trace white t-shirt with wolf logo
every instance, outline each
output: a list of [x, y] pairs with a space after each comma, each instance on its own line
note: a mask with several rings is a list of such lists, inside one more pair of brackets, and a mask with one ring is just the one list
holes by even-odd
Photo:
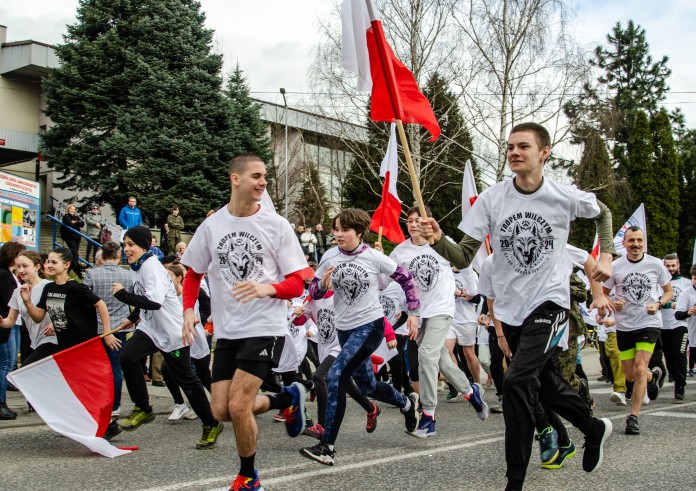
[[[376, 320], [385, 315], [379, 300], [379, 289], [380, 275], [390, 276], [396, 271], [397, 265], [393, 260], [381, 253], [369, 248], [353, 255], [345, 254], [337, 247], [329, 250], [323, 255], [320, 264], [315, 273], [315, 278], [323, 278], [325, 270], [334, 267], [331, 277], [334, 291], [335, 323], [338, 330], [350, 330]], [[382, 281], [389, 281], [383, 278]]]
[[211, 293], [211, 308], [216, 338], [237, 339], [265, 336], [285, 336], [287, 329], [286, 318], [287, 305], [285, 300], [270, 298], [255, 299], [245, 304], [237, 302], [231, 295], [231, 290], [237, 283], [248, 280], [266, 284], [282, 282], [285, 276], [305, 268], [307, 264], [300, 245], [288, 221], [261, 204], [259, 209], [255, 214], [245, 217], [236, 217], [230, 214], [226, 205], [200, 225], [188, 246], [182, 259], [183, 263], [199, 273], [208, 273]]
[[645, 253], [642, 260], [633, 263], [624, 255], [613, 262], [613, 275], [603, 284], [607, 289], [615, 288], [615, 300], [624, 300], [623, 312], [615, 311], [615, 317], [617, 331], [629, 331], [652, 327], [662, 328], [662, 317], [659, 312], [653, 315], [646, 314], [646, 305], [658, 302], [661, 294], [660, 287], [670, 282], [671, 276], [661, 260]]
[[455, 285], [454, 277], [450, 263], [431, 248], [429, 244], [416, 245], [409, 239], [396, 246], [390, 256], [395, 262], [410, 272], [414, 279], [421, 302], [420, 318], [430, 318], [440, 315], [454, 317], [455, 311], [455, 299], [454, 295]]
[[572, 267], [566, 248], [571, 221], [578, 217], [593, 218], [600, 214], [600, 210], [595, 195], [580, 190], [573, 186], [560, 184], [546, 179], [536, 192], [529, 194], [519, 193], [511, 179], [495, 185], [482, 192], [460, 225], [460, 229], [470, 237], [482, 241], [490, 234], [492, 247], [495, 252], [492, 267], [492, 288], [496, 295], [494, 305], [496, 318], [509, 325], [521, 325], [526, 317], [538, 306], [547, 301], [551, 301], [562, 307], [570, 308], [570, 295], [568, 283]]

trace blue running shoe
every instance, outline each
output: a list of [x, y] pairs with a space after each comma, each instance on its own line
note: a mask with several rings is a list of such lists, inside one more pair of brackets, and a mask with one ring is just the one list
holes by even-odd
[[421, 438], [433, 437], [436, 436], [436, 423], [432, 416], [423, 413], [420, 418], [418, 426], [415, 432], [414, 431], [414, 436]]
[[465, 396], [465, 398], [472, 406], [475, 410], [478, 417], [482, 420], [486, 420], [489, 414], [489, 410], [488, 406], [482, 399], [481, 394], [481, 390], [478, 383], [477, 385], [476, 383], [472, 385], [472, 392], [469, 396]]
[[292, 400], [291, 405], [282, 411], [285, 418], [286, 431], [290, 437], [296, 437], [300, 435], [305, 428], [305, 389], [303, 385], [297, 382], [295, 382], [288, 387], [284, 387], [283, 390], [291, 394]]
[[576, 454], [576, 449], [574, 445], [571, 440], [568, 446], [564, 447], [559, 447], [559, 451], [558, 455], [554, 461], [550, 463], [546, 464], [542, 463], [542, 468], [547, 469], [559, 469], [564, 465], [565, 461], [572, 457]]
[[238, 474], [228, 491], [264, 491], [264, 488], [261, 486], [257, 471], [255, 469], [253, 478], [247, 477]]
[[539, 443], [542, 466], [553, 463], [559, 455], [558, 436], [557, 431], [550, 426], [549, 426], [534, 437]]

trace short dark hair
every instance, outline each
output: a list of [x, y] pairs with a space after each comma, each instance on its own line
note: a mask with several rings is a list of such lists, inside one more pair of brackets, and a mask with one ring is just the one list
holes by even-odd
[[26, 249], [25, 245], [19, 242], [11, 241], [5, 243], [0, 249], [0, 267], [9, 269], [12, 265], [16, 259], [18, 255]]
[[520, 132], [531, 132], [535, 134], [539, 148], [542, 149], [545, 147], [551, 147], [551, 140], [549, 132], [541, 125], [536, 123], [530, 122], [522, 123], [514, 126], [509, 134]]
[[231, 159], [229, 163], [229, 174], [236, 173], [240, 173], [247, 169], [248, 164], [254, 161], [258, 161], [263, 163], [263, 160], [258, 156], [254, 154], [241, 154]]
[[179, 204], [175, 203], [172, 206], [172, 210], [176, 209], [180, 209], [180, 208]]
[[[414, 206], [410, 208], [409, 208], [407, 212], [407, 217], [408, 217], [415, 213], [419, 215], [420, 217], [420, 209], [418, 206]], [[432, 218], [433, 214], [431, 208], [425, 204], [424, 208], [426, 213], [427, 218]]]
[[111, 260], [120, 259], [121, 248], [120, 245], [112, 241], [105, 243], [102, 248], [102, 260]]
[[643, 231], [639, 226], [635, 225], [634, 225], [626, 229], [626, 230], [624, 233], [624, 239], [628, 232], [635, 232], [639, 231], [643, 232]]
[[672, 260], [679, 260], [678, 257], [677, 253], [671, 253], [664, 256], [663, 261]]
[[348, 208], [341, 211], [332, 221], [332, 228], [336, 229], [336, 222], [340, 221], [342, 227], [348, 229], [353, 229], [360, 238], [365, 242], [370, 229], [371, 218], [369, 214], [363, 210], [358, 208]]

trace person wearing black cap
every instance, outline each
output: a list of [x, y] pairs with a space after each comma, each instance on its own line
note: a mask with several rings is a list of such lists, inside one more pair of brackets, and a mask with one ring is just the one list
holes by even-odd
[[203, 434], [196, 447], [200, 449], [213, 447], [224, 426], [213, 417], [208, 399], [191, 363], [189, 346], [184, 345], [181, 334], [183, 319], [181, 305], [171, 278], [166, 270], [150, 250], [152, 236], [148, 227], [136, 226], [126, 230], [123, 241], [124, 250], [133, 275], [133, 292], [127, 292], [121, 284], [113, 283], [113, 293], [117, 299], [136, 308], [122, 324], [127, 326], [138, 322], [136, 331], [121, 351], [120, 360], [125, 381], [135, 408], [121, 426], [124, 430], [133, 430], [143, 424], [152, 422], [155, 417], [149, 402], [147, 387], [142, 375], [141, 364], [145, 357], [158, 351], [162, 353], [174, 377], [185, 393], [192, 408], [203, 424]]

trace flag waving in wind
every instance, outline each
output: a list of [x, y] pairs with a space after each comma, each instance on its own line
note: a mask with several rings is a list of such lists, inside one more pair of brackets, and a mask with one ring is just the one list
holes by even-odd
[[[466, 215], [472, 207], [478, 196], [475, 178], [470, 160], [467, 160], [465, 167], [463, 178], [462, 193], [462, 221], [458, 227], [461, 229]], [[481, 246], [472, 262], [472, 267], [478, 272], [483, 264], [483, 263], [488, 255], [488, 237], [486, 240]]]
[[7, 378], [19, 389], [46, 424], [55, 431], [84, 445], [94, 452], [109, 457], [115, 457], [131, 452], [113, 446], [102, 437], [110, 421], [114, 395], [114, 390], [112, 369], [100, 337], [96, 337], [85, 342], [60, 352], [10, 373]]
[[414, 123], [422, 125], [432, 136], [430, 141], [436, 140], [441, 132], [430, 103], [418, 88], [415, 78], [411, 72], [395, 55], [385, 38], [381, 23], [377, 18], [373, 0], [344, 0], [341, 8], [342, 28], [342, 64], [348, 70], [358, 75], [358, 90], [372, 90], [370, 114], [373, 121], [393, 122], [400, 120], [405, 123]]
[[402, 206], [401, 202], [397, 194], [398, 158], [396, 137], [394, 124], [392, 124], [390, 138], [386, 154], [381, 165], [380, 176], [385, 178], [382, 194], [382, 199], [379, 206], [373, 216], [370, 229], [378, 234], [381, 226], [382, 234], [390, 241], [396, 243], [400, 243], [404, 241], [405, 237], [399, 223]]
[[[616, 234], [613, 240], [617, 254], [624, 255], [626, 254], [626, 250], [623, 244], [623, 239], [627, 229], [633, 226], [637, 226], [643, 230], [644, 236], [644, 252], [647, 252], [648, 248], [648, 243], [647, 224], [644, 205], [642, 202], [635, 211]], [[596, 260], [600, 252], [599, 240], [596, 234], [591, 254]]]

